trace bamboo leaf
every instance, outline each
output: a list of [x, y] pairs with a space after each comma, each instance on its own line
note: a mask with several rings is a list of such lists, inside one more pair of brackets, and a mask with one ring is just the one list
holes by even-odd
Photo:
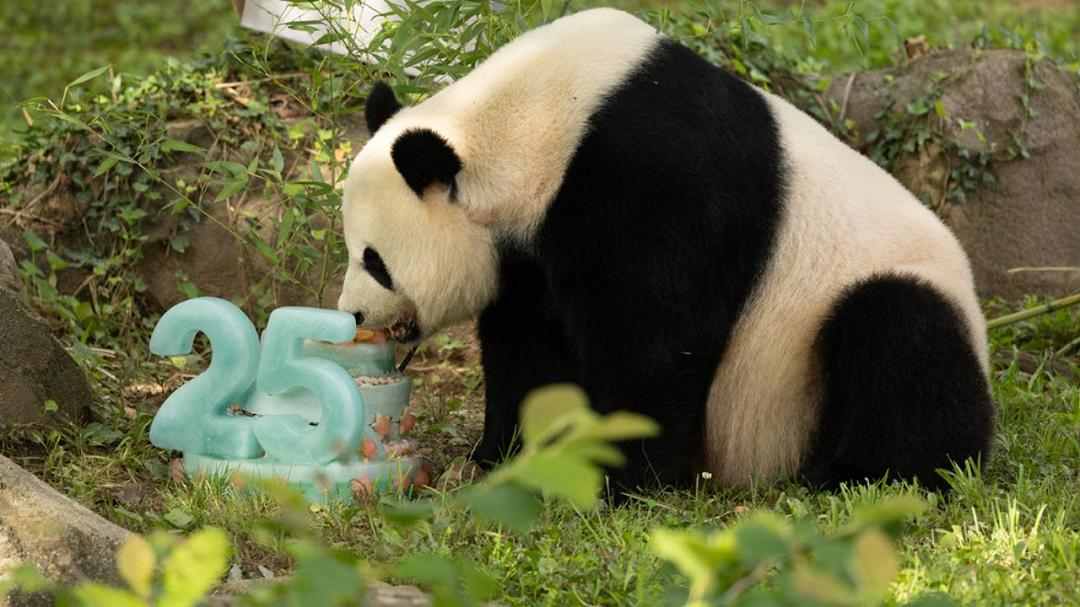
[[98, 77], [107, 71], [112, 66], [106, 65], [84, 73], [68, 84], [66, 88], [71, 88], [79, 85]]
[[206, 150], [200, 146], [174, 139], [165, 139], [160, 146], [160, 150], [164, 152], [181, 152], [205, 154]]

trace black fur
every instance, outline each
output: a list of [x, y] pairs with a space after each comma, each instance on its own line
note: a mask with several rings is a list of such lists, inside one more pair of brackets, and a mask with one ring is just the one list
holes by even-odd
[[393, 290], [394, 288], [392, 279], [381, 257], [375, 249], [368, 247], [363, 250], [362, 259], [364, 268], [378, 284], [388, 290]]
[[425, 189], [434, 184], [441, 184], [452, 188], [456, 177], [461, 168], [461, 161], [449, 143], [439, 135], [430, 129], [411, 129], [399, 136], [392, 148], [391, 155], [396, 167], [409, 186], [418, 196], [422, 196]]
[[804, 475], [811, 484], [829, 488], [844, 482], [889, 478], [918, 479], [924, 487], [946, 489], [948, 484], [935, 470], [951, 468], [951, 463], [988, 456], [993, 428], [993, 407], [987, 382], [971, 343], [971, 330], [957, 307], [929, 285], [910, 277], [888, 275], [872, 278], [848, 290], [839, 300], [820, 332], [817, 345], [825, 392], [815, 450], [807, 462]]
[[391, 87], [386, 82], [380, 81], [372, 87], [365, 104], [365, 120], [369, 133], [373, 134], [390, 118], [403, 107], [397, 100]]
[[764, 99], [748, 85], [667, 39], [641, 68], [608, 97], [591, 122], [529, 252], [513, 251], [503, 257], [501, 295], [479, 320], [487, 394], [487, 420], [479, 455], [488, 458], [506, 450], [524, 393], [547, 382], [571, 380], [581, 384], [598, 411], [634, 410], [656, 419], [664, 429], [661, 438], [623, 445], [629, 463], [613, 475], [615, 486], [627, 488], [661, 484], [685, 485], [692, 480], [701, 453], [706, 395], [735, 322], [766, 264], [781, 214], [783, 183], [777, 128]]
[[506, 249], [500, 263], [500, 297], [481, 314], [478, 325], [486, 387], [486, 408], [483, 440], [473, 458], [482, 463], [495, 463], [511, 452], [511, 445], [518, 419], [518, 408], [531, 389], [553, 383], [580, 383], [576, 354], [565, 332], [559, 310], [550, 297], [547, 278], [543, 269], [537, 262], [513, 249]]

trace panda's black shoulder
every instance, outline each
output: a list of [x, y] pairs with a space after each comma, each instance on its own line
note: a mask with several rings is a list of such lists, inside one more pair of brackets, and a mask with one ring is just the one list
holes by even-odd
[[705, 390], [732, 328], [773, 253], [784, 202], [785, 176], [779, 126], [763, 93], [674, 41], [663, 37], [631, 73], [606, 95], [590, 119], [536, 235], [536, 251], [548, 270], [555, 300], [569, 302], [570, 331], [611, 333], [659, 318], [675, 327], [665, 330], [664, 356], [693, 351], [700, 370], [697, 389]]

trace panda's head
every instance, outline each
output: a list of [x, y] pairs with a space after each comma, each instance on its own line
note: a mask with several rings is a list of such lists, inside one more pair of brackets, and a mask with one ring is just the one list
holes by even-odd
[[344, 185], [342, 210], [349, 260], [338, 308], [356, 315], [359, 322], [367, 327], [392, 327], [401, 341], [419, 340], [444, 327], [476, 316], [492, 299], [497, 282], [497, 255], [490, 229], [471, 220], [468, 211], [458, 201], [458, 177], [464, 161], [444, 132], [420, 119], [424, 113], [409, 115], [410, 108], [402, 111], [389, 86], [379, 82], [370, 94], [365, 114], [372, 137], [354, 160]]

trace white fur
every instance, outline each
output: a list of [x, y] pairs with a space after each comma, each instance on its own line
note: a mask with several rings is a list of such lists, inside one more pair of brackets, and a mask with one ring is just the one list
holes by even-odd
[[707, 413], [706, 467], [727, 485], [744, 486], [753, 475], [767, 477], [797, 471], [817, 423], [816, 413], [821, 393], [811, 347], [830, 308], [844, 287], [876, 273], [894, 272], [921, 277], [953, 300], [969, 320], [973, 345], [986, 370], [988, 356], [984, 325], [973, 286], [968, 260], [956, 239], [936, 217], [885, 171], [835, 138], [817, 122], [781, 98], [764, 93], [779, 126], [788, 180], [784, 216], [778, 232], [776, 248], [760, 284], [736, 326], [710, 391]]
[[[465, 77], [416, 106], [403, 108], [382, 126], [354, 160], [344, 190], [345, 235], [352, 261], [347, 271], [339, 309], [364, 312], [366, 325], [379, 326], [415, 316], [425, 334], [476, 315], [491, 301], [497, 285], [495, 241], [505, 237], [526, 245], [554, 197], [592, 114], [606, 94], [643, 61], [661, 37], [652, 27], [625, 13], [611, 9], [596, 9], [574, 14], [520, 36], [502, 48]], [[418, 127], [429, 128], [448, 140], [463, 162], [458, 179], [459, 200], [451, 202], [444, 191], [428, 191], [420, 202], [395, 169], [389, 154], [393, 143], [403, 131]], [[362, 270], [359, 262], [365, 246], [373, 246], [382, 257], [395, 283], [395, 292], [386, 291]]]

